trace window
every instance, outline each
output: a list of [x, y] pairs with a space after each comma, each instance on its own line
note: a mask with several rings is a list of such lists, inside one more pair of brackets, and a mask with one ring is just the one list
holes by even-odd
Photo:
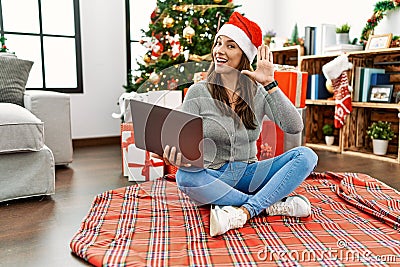
[[[155, 0], [125, 0], [126, 10], [126, 27], [127, 37], [126, 35], [127, 43], [127, 69], [128, 71], [137, 69], [139, 67], [136, 62], [136, 60], [140, 60], [143, 64], [142, 57], [148, 50], [142, 45], [139, 42], [143, 36], [142, 30], [148, 30], [149, 28], [150, 15], [154, 10], [157, 4]], [[134, 70], [131, 74], [135, 74]]]
[[30, 60], [34, 62], [27, 85], [27, 89], [36, 89], [56, 91], [70, 93], [83, 93], [82, 68], [80, 28], [79, 5], [79, 0], [4, 0], [0, 0], [0, 35], [6, 38], [6, 44], [10, 51], [15, 53], [18, 58]]

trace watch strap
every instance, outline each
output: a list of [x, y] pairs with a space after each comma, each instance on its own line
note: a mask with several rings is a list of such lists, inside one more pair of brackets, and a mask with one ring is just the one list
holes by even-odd
[[272, 89], [273, 89], [273, 88], [278, 86], [278, 83], [275, 79], [274, 81], [270, 83], [265, 86], [264, 87], [265, 90], [268, 91]]

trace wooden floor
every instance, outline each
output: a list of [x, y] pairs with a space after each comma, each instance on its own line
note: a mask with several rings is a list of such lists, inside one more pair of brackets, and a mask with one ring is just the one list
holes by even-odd
[[[104, 191], [121, 187], [131, 185], [121, 174], [121, 162], [120, 149], [118, 145], [107, 145], [103, 146], [82, 147], [74, 150], [74, 162], [67, 167], [56, 169], [56, 194], [50, 197], [30, 199], [0, 203], [0, 266], [87, 266], [88, 264], [70, 253], [69, 241], [78, 228], [82, 219], [90, 208], [91, 202], [96, 195]], [[362, 172], [377, 178], [400, 191], [400, 165], [356, 157], [343, 155], [325, 151], [317, 151], [319, 158], [319, 163], [315, 171], [321, 172], [325, 171], [346, 172]]]

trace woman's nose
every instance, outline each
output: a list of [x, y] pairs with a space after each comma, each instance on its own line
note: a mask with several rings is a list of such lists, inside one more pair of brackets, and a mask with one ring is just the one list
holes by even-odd
[[224, 46], [220, 46], [216, 48], [216, 52], [217, 54], [221, 54], [225, 53], [225, 49]]

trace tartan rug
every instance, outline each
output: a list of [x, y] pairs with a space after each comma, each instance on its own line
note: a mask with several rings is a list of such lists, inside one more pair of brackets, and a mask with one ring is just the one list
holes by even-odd
[[209, 236], [209, 206], [198, 207], [193, 204], [186, 195], [178, 190], [175, 182], [164, 179], [152, 181], [104, 192], [95, 197], [91, 208], [70, 242], [70, 247], [73, 253], [95, 266], [282, 266], [389, 266], [400, 265], [400, 193], [392, 188], [365, 174], [357, 173], [312, 173], [294, 193], [306, 195], [312, 204], [312, 215], [307, 218], [298, 218], [282, 216], [268, 216], [260, 215], [251, 219], [243, 228], [228, 231], [225, 235], [214, 237]]

